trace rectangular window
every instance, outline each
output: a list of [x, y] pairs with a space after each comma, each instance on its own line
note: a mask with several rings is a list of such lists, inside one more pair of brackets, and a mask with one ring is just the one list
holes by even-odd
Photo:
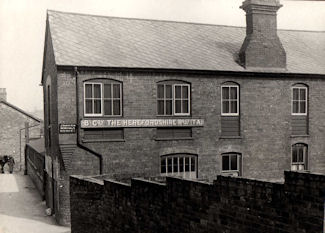
[[192, 155], [173, 155], [169, 156], [163, 156], [161, 159], [161, 174], [164, 175], [178, 176], [186, 178], [197, 178], [197, 157]]
[[308, 153], [307, 146], [303, 144], [296, 144], [292, 146], [292, 161], [291, 170], [296, 171], [300, 171], [307, 170]]
[[173, 115], [190, 115], [190, 85], [188, 84], [158, 84], [157, 87], [157, 109], [158, 115], [170, 116]]
[[89, 129], [84, 129], [84, 135], [83, 139], [90, 140], [117, 140], [124, 139], [124, 133], [123, 128], [117, 128], [103, 129], [87, 128]]
[[117, 84], [113, 83], [115, 84], [104, 84], [104, 115], [107, 116], [120, 116], [121, 114], [121, 84]]
[[229, 85], [225, 86], [222, 86], [221, 93], [222, 100], [221, 107], [221, 111], [222, 115], [227, 116], [238, 116], [239, 114], [239, 87], [235, 85]]
[[84, 102], [85, 116], [122, 116], [122, 85], [119, 83], [84, 83]]
[[156, 138], [159, 139], [177, 139], [188, 138], [192, 138], [192, 128], [182, 127], [177, 128], [171, 127], [169, 128], [157, 128], [156, 134]]
[[307, 115], [307, 87], [293, 87], [292, 90], [292, 115]]
[[222, 173], [225, 174], [235, 176], [240, 176], [241, 174], [241, 156], [240, 154], [232, 153], [234, 154], [231, 153], [227, 154], [223, 154], [222, 157]]
[[84, 87], [85, 87], [85, 115], [92, 116], [101, 116], [102, 114], [102, 84], [100, 83], [86, 83]]

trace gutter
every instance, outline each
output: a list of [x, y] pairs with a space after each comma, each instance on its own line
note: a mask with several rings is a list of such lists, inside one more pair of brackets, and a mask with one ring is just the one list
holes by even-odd
[[80, 143], [80, 129], [79, 124], [80, 120], [79, 113], [79, 97], [78, 78], [78, 71], [77, 67], [74, 67], [75, 76], [76, 80], [76, 111], [77, 129], [77, 146], [82, 149], [87, 151], [96, 156], [99, 160], [99, 174], [102, 175], [103, 173], [103, 160], [102, 155], [87, 147]]

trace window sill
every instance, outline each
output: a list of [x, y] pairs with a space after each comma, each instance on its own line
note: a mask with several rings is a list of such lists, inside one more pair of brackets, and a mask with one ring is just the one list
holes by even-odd
[[290, 137], [292, 138], [301, 137], [310, 137], [310, 135], [291, 135]]
[[82, 142], [86, 143], [93, 142], [125, 142], [125, 139], [82, 139]]
[[193, 140], [193, 137], [189, 137], [187, 138], [154, 138], [155, 141], [164, 141], [179, 140]]
[[220, 136], [219, 139], [242, 139], [242, 136]]

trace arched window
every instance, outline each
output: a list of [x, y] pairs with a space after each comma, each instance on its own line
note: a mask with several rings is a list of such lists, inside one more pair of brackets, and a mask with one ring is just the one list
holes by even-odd
[[191, 91], [190, 84], [180, 81], [174, 81], [165, 81], [157, 83], [157, 114], [163, 116], [171, 116], [173, 115], [178, 116], [183, 116], [190, 115], [190, 101]]
[[103, 80], [97, 81], [88, 81], [84, 83], [84, 116], [122, 116], [122, 85], [120, 82], [112, 80]]
[[308, 109], [307, 110], [308, 96], [308, 88], [306, 85], [302, 84], [296, 84], [292, 86], [292, 115], [307, 115]]
[[292, 146], [292, 155], [291, 170], [296, 171], [301, 171], [308, 170], [308, 146], [305, 144], [301, 143], [297, 143]]
[[240, 105], [239, 98], [239, 85], [233, 82], [227, 82], [221, 85], [221, 114], [224, 116], [238, 116], [239, 114], [239, 103]]
[[242, 157], [240, 153], [232, 152], [228, 153], [223, 153], [222, 156], [222, 168], [221, 170], [223, 175], [236, 176], [241, 176], [242, 174]]
[[166, 155], [161, 157], [161, 175], [172, 176], [177, 176], [185, 178], [189, 178], [196, 179], [197, 177], [197, 156], [192, 154], [174, 154], [170, 155]]

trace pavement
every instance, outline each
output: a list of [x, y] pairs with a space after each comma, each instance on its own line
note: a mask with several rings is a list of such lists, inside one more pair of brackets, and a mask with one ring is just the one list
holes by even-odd
[[71, 232], [70, 228], [57, 225], [53, 216], [47, 216], [45, 212], [46, 206], [40, 195], [29, 177], [29, 176], [18, 173], [14, 174], [0, 174], [0, 233], [69, 233]]

